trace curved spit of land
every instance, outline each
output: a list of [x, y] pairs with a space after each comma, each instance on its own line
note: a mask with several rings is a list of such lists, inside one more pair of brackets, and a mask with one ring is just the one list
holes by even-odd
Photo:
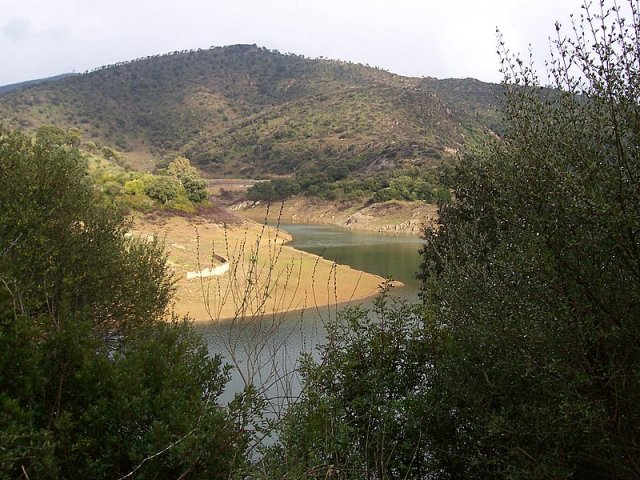
[[313, 254], [300, 251], [285, 244], [292, 237], [284, 231], [249, 221], [234, 225], [226, 226], [198, 218], [168, 217], [153, 220], [142, 217], [135, 220], [134, 234], [164, 238], [168, 257], [168, 264], [175, 274], [177, 288], [173, 309], [179, 315], [188, 315], [196, 321], [213, 321], [231, 318], [247, 318], [300, 309], [321, 307], [369, 297], [376, 294], [384, 280], [379, 276], [359, 271], [345, 265], [339, 265]]

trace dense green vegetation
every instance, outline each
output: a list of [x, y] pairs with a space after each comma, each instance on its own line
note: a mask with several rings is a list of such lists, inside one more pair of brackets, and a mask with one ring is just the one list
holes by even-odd
[[456, 150], [466, 143], [479, 141], [489, 129], [499, 129], [495, 112], [496, 86], [472, 80], [447, 80], [405, 78], [374, 68], [337, 61], [310, 59], [294, 55], [286, 55], [249, 45], [167, 54], [102, 68], [98, 70], [0, 95], [0, 117], [24, 128], [34, 129], [45, 124], [79, 129], [87, 141], [109, 147], [134, 166], [166, 165], [167, 160], [182, 155], [213, 176], [246, 177], [300, 173], [320, 173], [333, 169], [343, 170], [346, 177], [360, 177], [393, 167], [417, 166], [430, 167], [453, 160]]
[[[124, 208], [145, 212], [163, 209], [176, 212], [195, 213], [199, 207], [208, 205], [207, 183], [185, 157], [178, 157], [172, 160], [165, 169], [156, 169], [155, 174], [132, 171], [117, 153], [106, 147], [99, 148], [94, 144], [85, 146], [83, 156], [87, 162], [90, 175], [95, 188], [104, 194], [107, 202], [112, 202]], [[80, 147], [82, 143], [82, 135], [79, 130], [73, 128], [65, 130], [53, 125], [43, 125], [36, 130], [36, 138], [41, 142], [59, 146]]]
[[332, 326], [319, 364], [308, 360], [304, 368], [306, 383], [303, 397], [280, 428], [281, 442], [268, 453], [267, 476], [304, 478], [581, 479], [635, 479], [640, 477], [640, 154], [640, 59], [638, 50], [640, 18], [636, 2], [630, 2], [631, 23], [604, 5], [587, 9], [572, 38], [559, 37], [550, 71], [556, 91], [550, 96], [529, 66], [503, 52], [506, 92], [505, 115], [508, 127], [503, 138], [467, 152], [449, 177], [453, 200], [440, 205], [440, 227], [427, 230], [421, 270], [423, 306], [390, 305], [384, 297], [379, 301], [377, 321], [370, 320], [366, 311], [345, 311], [345, 324]]
[[376, 203], [380, 203], [392, 200], [402, 200], [411, 201], [420, 200], [432, 203], [448, 200], [451, 196], [448, 188], [442, 186], [438, 176], [433, 170], [416, 167], [409, 167], [369, 175], [364, 178], [344, 178], [348, 175], [342, 169], [332, 168], [324, 172], [308, 174], [299, 174], [293, 177], [273, 179], [257, 183], [247, 191], [247, 198], [252, 201], [264, 201], [268, 202], [281, 201], [289, 197], [300, 194], [330, 200], [358, 200]]
[[189, 160], [183, 157], [178, 157], [169, 163], [168, 168], [158, 170], [155, 174], [120, 171], [114, 174], [112, 164], [106, 169], [95, 168], [93, 176], [96, 182], [96, 186], [104, 191], [119, 204], [131, 208], [143, 211], [147, 211], [160, 208], [190, 213], [196, 212], [197, 208], [208, 202], [207, 183], [190, 164]]
[[86, 158], [67, 142], [42, 130], [36, 139], [2, 129], [0, 133], [0, 341], [0, 478], [119, 478], [135, 471], [135, 478], [226, 478], [242, 463], [245, 439], [229, 412], [215, 403], [228, 377], [219, 358], [210, 358], [202, 341], [185, 320], [164, 321], [173, 289], [161, 243], [126, 237], [122, 214], [94, 185], [87, 173]]
[[428, 438], [423, 438], [426, 382], [429, 366], [429, 356], [422, 328], [420, 307], [403, 304], [391, 304], [389, 298], [384, 294], [377, 299], [372, 313], [357, 307], [343, 310], [335, 323], [329, 326], [329, 343], [322, 352], [323, 363], [316, 363], [309, 357], [303, 362], [302, 373], [306, 385], [301, 400], [292, 407], [285, 421], [279, 428], [279, 443], [268, 449], [264, 460], [268, 478], [429, 478], [430, 466], [427, 450]]
[[435, 327], [446, 336], [432, 360], [435, 375], [431, 378], [428, 431], [438, 469], [466, 478], [638, 478], [640, 474], [640, 256], [640, 154], [640, 118], [637, 107], [640, 96], [640, 21], [636, 2], [629, 2], [634, 17], [626, 24], [617, 15], [618, 7], [586, 10], [586, 22], [573, 38], [559, 37], [550, 73], [557, 90], [552, 96], [538, 86], [536, 75], [525, 65], [504, 60], [504, 72], [509, 86], [505, 108], [508, 127], [504, 140], [489, 142], [483, 150], [469, 151], [451, 179], [456, 201], [440, 209], [441, 228], [428, 234], [422, 270], [424, 300]]
[[[4, 478], [118, 478], [130, 473], [142, 478], [257, 478], [602, 479], [637, 479], [640, 475], [640, 289], [640, 13], [632, 0], [630, 22], [602, 0], [600, 8], [587, 6], [568, 39], [559, 31], [550, 70], [553, 89], [543, 88], [532, 67], [503, 51], [505, 133], [466, 150], [461, 159], [439, 182], [453, 193], [440, 199], [440, 225], [426, 231], [420, 271], [422, 303], [413, 306], [392, 301], [385, 290], [371, 312], [351, 307], [332, 325], [319, 357], [304, 357], [301, 369], [304, 380], [302, 396], [277, 422], [251, 390], [245, 392], [243, 411], [234, 411], [215, 404], [228, 374], [218, 358], [210, 358], [187, 322], [163, 323], [172, 288], [159, 243], [129, 239], [106, 182], [96, 185], [87, 172], [87, 159], [73, 146], [82, 143], [79, 131], [44, 128], [33, 137], [0, 131], [0, 474]], [[335, 196], [356, 190], [413, 196], [432, 180], [427, 169], [400, 171], [372, 179], [389, 183], [369, 190], [335, 168], [319, 178], [312, 172], [262, 183], [252, 194], [279, 197], [335, 184]], [[125, 195], [143, 195], [168, 204], [182, 194], [189, 201], [200, 201], [198, 178], [186, 158], [168, 162], [164, 175], [116, 180]], [[246, 458], [248, 423], [261, 433], [277, 433], [259, 463]], [[262, 95], [276, 95], [264, 84]]]

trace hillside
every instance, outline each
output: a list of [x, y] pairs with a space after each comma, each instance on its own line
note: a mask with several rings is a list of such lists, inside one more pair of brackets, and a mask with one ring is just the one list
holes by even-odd
[[498, 86], [471, 80], [443, 80], [401, 77], [379, 69], [342, 62], [282, 54], [255, 46], [238, 45], [205, 50], [177, 52], [101, 68], [84, 74], [32, 86], [0, 95], [0, 118], [29, 129], [45, 124], [79, 128], [83, 133], [84, 141], [117, 149], [132, 166], [149, 170], [178, 154], [185, 155], [210, 176], [223, 177], [239, 176], [286, 175], [301, 171], [326, 171], [330, 166], [340, 170], [338, 177], [350, 177], [361, 173], [407, 165], [435, 166], [451, 158], [465, 142], [478, 140], [490, 129], [500, 129], [494, 107]]
[[68, 77], [78, 75], [74, 73], [67, 73], [49, 77], [37, 79], [21, 82], [0, 86], [0, 94], [9, 92], [48, 82], [54, 82]]

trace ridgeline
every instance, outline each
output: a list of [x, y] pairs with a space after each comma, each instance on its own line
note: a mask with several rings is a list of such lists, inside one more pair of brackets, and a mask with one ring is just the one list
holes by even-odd
[[311, 59], [248, 45], [237, 45], [204, 50], [175, 52], [107, 66], [82, 74], [29, 86], [0, 95], [0, 116], [5, 122], [31, 130], [49, 124], [81, 130], [84, 144], [112, 149], [134, 168], [148, 170], [165, 165], [177, 155], [184, 155], [211, 177], [245, 177], [290, 175], [303, 170], [307, 173], [331, 171], [335, 179], [357, 177], [364, 173], [414, 166], [428, 169], [450, 161], [461, 146], [500, 129], [495, 105], [499, 87], [470, 79], [406, 78], [377, 68], [324, 59]]

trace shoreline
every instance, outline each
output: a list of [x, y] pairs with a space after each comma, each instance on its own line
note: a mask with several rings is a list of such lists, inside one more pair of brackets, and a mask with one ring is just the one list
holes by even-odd
[[329, 224], [353, 230], [369, 231], [381, 233], [421, 236], [426, 226], [434, 226], [437, 222], [437, 209], [435, 205], [417, 201], [411, 202], [394, 200], [378, 204], [366, 205], [353, 201], [338, 202], [301, 197], [293, 197], [281, 203], [273, 203], [270, 208], [264, 202], [252, 202], [244, 201], [231, 206], [230, 210], [244, 218], [259, 222], [279, 218], [280, 223], [302, 223]]
[[[171, 306], [172, 312], [181, 317], [186, 315], [195, 323], [225, 322], [235, 319], [251, 319], [268, 315], [279, 315], [300, 310], [333, 308], [339, 304], [366, 299], [376, 295], [385, 279], [379, 276], [334, 263], [316, 255], [296, 249], [286, 244], [293, 238], [287, 232], [250, 221], [225, 227], [202, 218], [169, 217], [152, 220], [142, 217], [134, 220], [133, 234], [142, 238], [156, 237], [164, 240], [169, 266], [176, 277], [176, 293]], [[210, 259], [220, 254], [229, 260], [229, 270], [222, 275], [187, 279], [187, 273], [215, 267]]]

